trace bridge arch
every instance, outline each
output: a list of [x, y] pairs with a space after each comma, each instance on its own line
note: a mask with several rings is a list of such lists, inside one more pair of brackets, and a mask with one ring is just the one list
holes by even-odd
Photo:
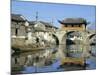
[[[82, 40], [84, 36], [83, 35], [82, 33], [84, 32], [76, 31], [66, 31], [66, 33], [64, 33], [62, 37], [61, 42], [63, 42], [63, 44], [66, 44], [66, 38], [69, 39], [70, 38], [72, 40], [77, 39], [78, 39]], [[72, 39], [72, 38], [73, 38], [74, 39]]]
[[56, 45], [59, 45], [59, 41], [58, 37], [54, 34], [52, 34], [52, 37], [55, 39]]
[[91, 45], [96, 45], [96, 34], [93, 34], [89, 36], [90, 44]]
[[[84, 32], [76, 31], [70, 31], [72, 32], [67, 32], [66, 36], [67, 34], [66, 41], [66, 50], [68, 51], [66, 55], [67, 57], [80, 57], [82, 53], [82, 52], [83, 48], [82, 50], [83, 45], [82, 47], [83, 43], [82, 44], [83, 39], [82, 41], [83, 36], [82, 33]], [[74, 52], [75, 52], [75, 53], [74, 54]], [[79, 53], [76, 53], [77, 52]], [[77, 56], [77, 55], [78, 55], [79, 56]]]
[[[72, 51], [75, 50], [80, 50], [81, 49], [82, 51], [82, 46], [83, 44], [82, 43], [83, 39], [82, 41], [83, 36], [82, 33], [84, 32], [76, 31], [66, 31], [66, 33], [64, 33], [61, 40], [63, 47], [63, 48], [62, 52], [66, 54], [63, 54], [68, 57], [75, 54], [68, 53], [72, 50]], [[78, 42], [76, 42], [77, 39]], [[80, 46], [79, 47], [79, 45], [80, 45]], [[81, 54], [80, 53], [80, 55], [81, 55]], [[74, 56], [73, 55], [73, 57], [74, 57]]]
[[88, 38], [90, 39], [95, 36], [96, 36], [95, 32], [94, 34], [91, 34]]
[[[89, 47], [90, 49], [89, 44], [89, 39], [93, 38], [95, 35], [96, 34], [92, 34], [90, 35], [85, 31], [59, 31], [59, 34], [57, 36], [59, 40], [59, 48], [58, 53], [59, 53], [61, 58], [66, 58], [64, 57], [69, 56], [71, 55], [66, 53], [65, 55], [64, 49], [65, 50], [69, 51], [67, 50], [68, 46], [69, 48], [70, 51], [70, 48], [73, 48], [71, 47], [70, 46], [73, 44], [77, 46], [75, 46], [76, 48], [76, 50], [80, 50], [80, 55], [76, 57], [88, 57], [89, 55]], [[75, 39], [75, 37], [75, 36], [70, 36], [72, 34], [74, 34], [74, 32], [77, 37]], [[77, 42], [75, 41], [80, 40]], [[71, 54], [74, 55], [76, 54]], [[59, 35], [60, 33], [60, 37]], [[71, 38], [73, 37], [74, 37], [74, 38]], [[69, 47], [68, 45], [69, 45], [70, 45]]]
[[93, 45], [93, 43], [96, 44], [96, 34], [94, 33], [92, 34], [91, 34], [85, 39], [90, 43], [88, 44]]
[[96, 51], [95, 53], [96, 49], [96, 34], [95, 33], [90, 35], [89, 35], [87, 39], [88, 41], [89, 39], [89, 43], [90, 49], [89, 47], [89, 52], [92, 56], [96, 56]]

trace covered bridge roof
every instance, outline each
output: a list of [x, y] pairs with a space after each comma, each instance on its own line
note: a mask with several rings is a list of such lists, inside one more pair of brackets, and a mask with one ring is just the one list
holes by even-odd
[[83, 18], [65, 18], [65, 19], [61, 21], [59, 19], [59, 23], [67, 25], [70, 24], [83, 24], [87, 25], [87, 21]]

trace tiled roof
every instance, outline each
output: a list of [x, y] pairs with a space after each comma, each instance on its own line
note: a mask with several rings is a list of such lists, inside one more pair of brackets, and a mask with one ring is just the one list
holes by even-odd
[[46, 26], [49, 27], [53, 27], [58, 28], [54, 26], [50, 23], [42, 21], [37, 21], [39, 22], [33, 21], [29, 21], [30, 26], [31, 25], [35, 25], [37, 23], [41, 23]]
[[23, 17], [21, 16], [23, 15], [17, 14], [11, 14], [11, 19], [12, 21], [16, 21], [23, 22], [27, 20]]
[[30, 26], [31, 25], [35, 25], [36, 23], [36, 21], [29, 21]]
[[86, 20], [83, 18], [65, 18], [64, 20], [60, 21], [58, 21], [62, 24], [87, 24]]

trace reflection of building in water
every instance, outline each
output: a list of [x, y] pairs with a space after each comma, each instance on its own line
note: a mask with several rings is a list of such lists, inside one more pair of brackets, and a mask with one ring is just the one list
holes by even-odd
[[14, 65], [21, 66], [22, 65], [27, 67], [28, 66], [44, 66], [46, 61], [53, 61], [52, 58], [52, 50], [50, 49], [43, 49], [45, 50], [35, 51], [23, 52], [13, 56], [11, 60], [12, 62], [12, 66], [16, 66]]
[[[75, 55], [75, 53], [74, 52], [82, 53], [82, 48], [83, 46], [82, 46], [84, 44], [82, 42], [83, 41], [82, 35], [79, 34], [79, 32], [74, 32], [67, 35], [67, 37], [66, 37], [66, 48], [67, 48], [68, 52], [71, 52], [70, 54], [72, 55]], [[80, 57], [80, 56], [77, 56], [77, 57]], [[76, 34], [78, 34], [76, 35]], [[71, 36], [71, 37], [70, 36]], [[68, 37], [68, 38], [67, 37]], [[70, 37], [70, 38], [69, 38]], [[74, 53], [74, 54], [73, 54]], [[67, 54], [68, 55], [68, 54]], [[70, 55], [69, 55], [70, 56]]]

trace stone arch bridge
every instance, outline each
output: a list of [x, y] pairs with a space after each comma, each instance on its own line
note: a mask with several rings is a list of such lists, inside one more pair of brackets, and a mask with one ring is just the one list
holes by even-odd
[[[89, 53], [90, 41], [90, 40], [96, 36], [95, 32], [81, 31], [79, 31], [75, 30], [77, 31], [73, 30], [74, 31], [70, 30], [66, 30], [68, 31], [63, 30], [59, 30], [54, 33], [51, 33], [56, 36], [57, 40], [59, 40], [59, 46], [58, 51], [58, 55], [61, 59], [64, 58], [65, 58], [65, 53], [63, 52], [66, 48], [67, 44], [66, 46], [66, 39], [70, 37], [67, 36], [72, 33], [76, 33], [76, 36], [78, 33], [78, 37], [79, 36], [81, 37], [77, 39], [79, 39], [83, 42], [80, 44], [84, 45], [82, 46], [83, 50], [83, 52], [81, 56], [82, 57], [86, 57], [90, 55]], [[76, 38], [75, 36], [74, 39]]]

